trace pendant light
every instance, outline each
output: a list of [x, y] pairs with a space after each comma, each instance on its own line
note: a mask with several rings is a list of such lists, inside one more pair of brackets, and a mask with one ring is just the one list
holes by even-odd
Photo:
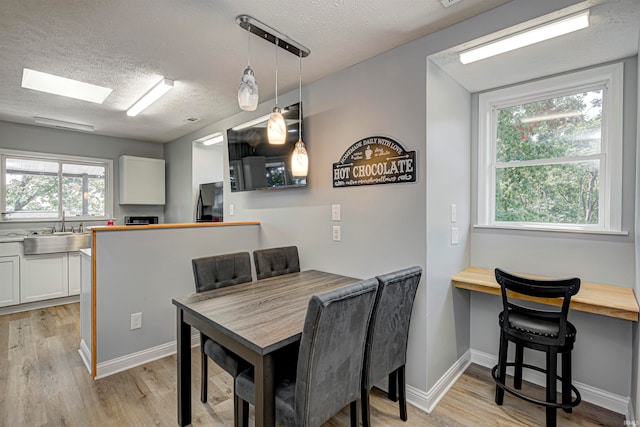
[[238, 103], [241, 109], [245, 111], [255, 111], [257, 108], [259, 100], [259, 91], [257, 82], [253, 71], [250, 66], [251, 52], [251, 30], [249, 25], [248, 34], [248, 64], [243, 73], [238, 91]]
[[267, 125], [267, 134], [269, 143], [275, 145], [281, 145], [285, 143], [287, 133], [286, 124], [280, 108], [278, 105], [278, 61], [279, 39], [276, 38], [276, 55], [275, 94], [275, 106], [274, 106]]
[[295, 177], [306, 177], [308, 173], [308, 157], [306, 149], [302, 139], [302, 131], [301, 127], [302, 121], [302, 101], [301, 87], [302, 65], [302, 56], [300, 53], [299, 60], [299, 98], [298, 111], [299, 115], [298, 126], [299, 127], [298, 132], [299, 138], [295, 145], [295, 147], [291, 159], [291, 165], [292, 175]]

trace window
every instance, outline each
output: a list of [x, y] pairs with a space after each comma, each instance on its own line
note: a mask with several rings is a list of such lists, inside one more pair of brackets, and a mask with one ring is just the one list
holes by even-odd
[[621, 228], [622, 148], [622, 64], [616, 64], [484, 93], [479, 96], [478, 205], [478, 224], [487, 226], [571, 231], [619, 232]]
[[0, 153], [2, 173], [1, 182], [2, 197], [0, 201], [3, 221], [21, 221], [60, 220], [64, 211], [66, 219], [77, 220], [103, 219], [112, 217], [111, 196], [112, 160], [105, 160], [24, 152], [4, 151]]

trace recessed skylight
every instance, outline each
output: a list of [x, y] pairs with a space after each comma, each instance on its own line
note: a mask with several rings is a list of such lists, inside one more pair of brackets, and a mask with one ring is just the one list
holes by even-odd
[[91, 102], [101, 104], [114, 89], [99, 86], [29, 69], [24, 68], [21, 87], [25, 88], [48, 93], [67, 97]]

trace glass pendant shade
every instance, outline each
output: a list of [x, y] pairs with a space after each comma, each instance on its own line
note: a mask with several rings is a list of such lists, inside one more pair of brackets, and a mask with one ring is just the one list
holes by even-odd
[[275, 106], [272, 111], [267, 126], [267, 134], [269, 143], [276, 145], [281, 145], [285, 143], [287, 134], [287, 129], [285, 120], [283, 116], [279, 107]]
[[238, 103], [241, 109], [245, 111], [255, 111], [257, 108], [259, 100], [259, 88], [253, 71], [249, 65], [244, 70], [238, 91]]
[[306, 177], [308, 173], [308, 156], [306, 151], [305, 146], [301, 139], [295, 145], [294, 151], [291, 158], [291, 165], [292, 175], [295, 177]]

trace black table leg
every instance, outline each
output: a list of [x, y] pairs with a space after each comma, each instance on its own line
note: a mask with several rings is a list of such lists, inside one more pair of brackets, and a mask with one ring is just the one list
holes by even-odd
[[191, 341], [190, 337], [191, 326], [183, 321], [184, 313], [182, 309], [178, 308], [177, 311], [177, 380], [178, 422], [180, 426], [186, 426], [191, 424], [191, 417], [192, 413], [191, 408]]
[[275, 427], [275, 422], [274, 369], [273, 358], [271, 354], [265, 354], [254, 367], [255, 397], [255, 427]]

